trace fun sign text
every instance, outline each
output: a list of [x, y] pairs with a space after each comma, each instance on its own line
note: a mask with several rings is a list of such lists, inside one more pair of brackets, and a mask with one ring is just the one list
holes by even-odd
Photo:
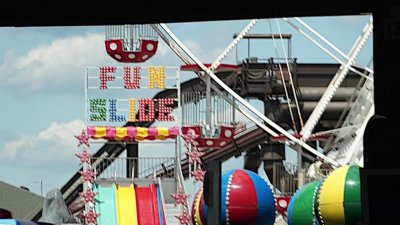
[[[174, 105], [178, 99], [170, 98], [138, 98], [139, 93], [134, 90], [155, 89], [165, 89], [167, 85], [167, 80], [172, 78], [166, 75], [166, 69], [169, 73], [177, 68], [167, 69], [163, 66], [150, 66], [146, 68], [125, 66], [126, 67], [98, 67], [96, 71], [96, 76], [92, 76], [87, 73], [87, 96], [94, 90], [98, 92], [90, 95], [97, 97], [86, 98], [88, 106], [87, 109], [89, 121], [96, 122], [106, 121], [111, 122], [147, 122], [156, 120], [161, 121], [174, 121], [175, 119], [172, 113]], [[174, 83], [177, 77], [172, 77]], [[90, 74], [94, 74], [93, 70], [90, 70]], [[114, 96], [117, 92], [119, 97]], [[120, 97], [122, 92], [124, 97]]]

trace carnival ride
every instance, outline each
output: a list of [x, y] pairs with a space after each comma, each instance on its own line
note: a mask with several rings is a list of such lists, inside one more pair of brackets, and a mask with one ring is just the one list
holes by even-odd
[[139, 224], [164, 225], [165, 220], [161, 202], [162, 202], [160, 194], [159, 186], [155, 184], [151, 184], [147, 186], [139, 186], [131, 184], [115, 183], [102, 183], [100, 182], [95, 184], [93, 191], [97, 193], [95, 200], [96, 202], [96, 211], [100, 213], [97, 219], [97, 223], [100, 225], [134, 224]]
[[[353, 65], [358, 54], [372, 32], [372, 20], [368, 22], [348, 55], [335, 48], [346, 60], [342, 61], [325, 48], [318, 46], [332, 56], [339, 64], [300, 64], [285, 54], [284, 61], [280, 61], [278, 56], [265, 61], [255, 58], [248, 58], [238, 65], [221, 64], [224, 58], [242, 38], [255, 38], [246, 34], [258, 20], [252, 20], [246, 28], [239, 34], [213, 64], [202, 64], [164, 24], [124, 26], [107, 28], [108, 32], [114, 32], [112, 40], [105, 40], [107, 53], [119, 62], [141, 62], [153, 56], [158, 45], [154, 35], [150, 38], [151, 43], [139, 37], [138, 33], [127, 35], [126, 31], [141, 30], [136, 27], [146, 26], [145, 30], [153, 31], [181, 58], [185, 65], [181, 66], [180, 70], [192, 71], [197, 74], [198, 78], [177, 84], [178, 91], [162, 90], [153, 98], [181, 98], [170, 107], [183, 107], [182, 129], [183, 135], [191, 134], [204, 139], [196, 141], [198, 146], [201, 142], [203, 162], [214, 160], [225, 160], [235, 155], [240, 156], [244, 150], [247, 156], [248, 167], [257, 168], [262, 160], [272, 188], [270, 190], [255, 191], [257, 198], [241, 209], [252, 211], [251, 206], [257, 205], [259, 195], [275, 195], [276, 207], [271, 214], [269, 205], [264, 208], [271, 215], [265, 218], [259, 217], [256, 209], [257, 224], [274, 224], [276, 210], [291, 224], [322, 224], [348, 224], [359, 219], [358, 215], [348, 213], [347, 205], [354, 210], [359, 210], [359, 181], [355, 167], [345, 164], [362, 166], [362, 136], [366, 123], [373, 112], [373, 102], [372, 71], [367, 68], [360, 68]], [[100, 213], [97, 222], [111, 218], [110, 224], [126, 224], [120, 221], [130, 220], [129, 224], [148, 224], [138, 220], [149, 214], [155, 224], [175, 224], [166, 218], [185, 211], [182, 207], [178, 211], [165, 210], [174, 201], [163, 199], [163, 195], [167, 196], [184, 187], [184, 179], [193, 175], [194, 167], [189, 156], [181, 160], [180, 152], [171, 163], [158, 162], [163, 166], [152, 170], [141, 177], [136, 177], [136, 171], [127, 171], [127, 179], [133, 185], [120, 189], [116, 178], [110, 177], [105, 188], [95, 182], [94, 186], [99, 193], [97, 200], [107, 199], [105, 205], [95, 205], [100, 212], [110, 212], [111, 217], [103, 218]], [[127, 147], [135, 145], [123, 139], [105, 138], [109, 141], [93, 155], [93, 167], [98, 174], [104, 172]], [[288, 175], [288, 170], [281, 173], [282, 177], [276, 175], [274, 166], [286, 159], [279, 146], [289, 145], [298, 152], [298, 165], [295, 172], [289, 174], [298, 190], [288, 204], [294, 190], [287, 191], [282, 183], [283, 174]], [[85, 169], [83, 165], [61, 190], [66, 201], [76, 211], [81, 211], [86, 207], [79, 195], [85, 189], [81, 175]], [[236, 126], [231, 114], [225, 115], [222, 123], [218, 123], [218, 117], [211, 117], [211, 99], [220, 99], [221, 104], [227, 104], [247, 117], [250, 121], [245, 130]], [[196, 199], [192, 216], [197, 224], [204, 224], [204, 205], [200, 208], [201, 190]], [[246, 101], [242, 97], [263, 99], [266, 114], [261, 113]], [[194, 112], [190, 106], [202, 100], [206, 102], [202, 110], [206, 112], [203, 117], [190, 117]], [[174, 174], [172, 189], [158, 188], [164, 184], [160, 178], [167, 174]], [[131, 127], [149, 128], [154, 121], [146, 122], [129, 122], [124, 125], [127, 131]], [[211, 135], [211, 129], [218, 131], [224, 130], [225, 137], [224, 143]], [[327, 190], [336, 189], [338, 184], [342, 186], [345, 194], [329, 195]], [[136, 218], [122, 219], [126, 216], [121, 208], [131, 208], [130, 212], [136, 212]], [[330, 207], [347, 201], [349, 195], [351, 200], [343, 209], [334, 210]], [[309, 144], [315, 144], [315, 140], [323, 142], [324, 153]], [[135, 183], [140, 182], [140, 178], [147, 179], [143, 188], [136, 191]], [[118, 193], [131, 196], [120, 206]], [[238, 179], [236, 186], [240, 187], [237, 191], [247, 190], [242, 179]], [[222, 215], [226, 224], [235, 224], [235, 220], [231, 221], [222, 210]], [[137, 209], [141, 198], [146, 205], [145, 212]], [[283, 19], [301, 33], [304, 33], [287, 18]], [[257, 160], [251, 161], [251, 154], [260, 150], [262, 154], [255, 154]], [[251, 218], [236, 218], [242, 225]], [[247, 169], [245, 173], [253, 180], [257, 179]], [[136, 157], [132, 162], [128, 163], [131, 167], [140, 160]], [[295, 19], [315, 34], [303, 21]], [[303, 161], [309, 161], [307, 168], [301, 166]], [[283, 38], [279, 30], [279, 36], [270, 35], [271, 38]], [[319, 36], [328, 46], [333, 44]], [[328, 165], [329, 171], [323, 171], [323, 165]], [[94, 133], [90, 137], [106, 137]], [[305, 208], [307, 208], [306, 214], [298, 215]], [[226, 204], [224, 210], [229, 212], [230, 208]], [[107, 133], [106, 128], [102, 128], [103, 134]], [[267, 146], [277, 146], [277, 150]], [[182, 217], [177, 217], [182, 224]], [[237, 197], [240, 202], [243, 196]], [[134, 37], [134, 41], [128, 42]], [[345, 180], [349, 174], [349, 180]]]
[[[246, 224], [260, 224], [271, 225], [275, 223], [276, 204], [274, 194], [271, 188], [267, 182], [257, 174], [251, 171], [240, 169], [233, 169], [224, 172], [221, 176], [221, 222], [218, 224], [229, 224], [233, 225]], [[203, 225], [207, 224], [207, 215], [208, 207], [204, 200], [203, 189], [201, 188], [196, 194], [195, 199], [192, 205], [192, 221], [194, 225]]]
[[362, 220], [361, 207], [361, 198], [359, 166], [353, 165], [348, 165], [336, 169], [323, 180], [317, 180], [309, 183], [300, 188], [293, 196], [288, 207], [287, 220], [289, 225], [322, 224], [330, 225], [333, 224], [341, 224], [345, 225], [352, 224], [360, 224]]
[[[308, 183], [303, 186], [293, 195], [287, 208], [287, 222], [289, 225], [324, 224], [328, 225], [341, 224], [345, 225], [358, 224], [362, 221], [361, 214], [361, 199], [359, 166], [353, 165], [348, 165], [336, 169], [323, 180], [316, 180]], [[242, 169], [228, 170], [222, 175], [221, 200], [221, 224], [274, 224], [278, 205], [276, 198], [271, 188], [258, 174]], [[196, 194], [192, 207], [192, 222], [196, 225], [203, 225], [207, 224], [207, 205], [204, 200], [203, 189], [200, 189]]]

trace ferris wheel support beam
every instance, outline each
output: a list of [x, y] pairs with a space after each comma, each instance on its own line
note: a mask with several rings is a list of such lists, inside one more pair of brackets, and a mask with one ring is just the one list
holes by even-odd
[[[293, 18], [298, 21], [300, 23], [310, 31], [318, 37], [325, 43], [337, 52], [346, 59], [349, 60], [348, 56], [339, 49], [333, 44], [330, 42], [320, 34], [312, 28], [302, 20], [300, 18], [296, 17]], [[372, 70], [367, 67], [369, 66], [363, 68], [363, 69], [371, 74], [373, 74], [373, 72]], [[370, 19], [372, 23], [372, 15], [370, 18]]]
[[[357, 70], [352, 67], [352, 64], [348, 64], [344, 62], [338, 58], [327, 49], [320, 44], [314, 39], [307, 34], [302, 30], [295, 25], [286, 18], [283, 18], [284, 22], [285, 21], [296, 30], [308, 39], [325, 52], [330, 56], [336, 61], [341, 64], [342, 67], [346, 67], [349, 70], [367, 79], [372, 81], [374, 79], [370, 76], [368, 76]], [[371, 25], [372, 27], [372, 18], [369, 22]], [[367, 72], [373, 73], [370, 69], [366, 69], [369, 71]]]
[[[237, 44], [251, 28], [255, 25], [258, 20], [257, 19], [253, 19], [240, 33], [234, 40], [220, 55], [212, 64], [209, 68], [213, 73], [218, 67], [222, 61]], [[211, 79], [210, 75], [205, 77], [206, 83], [206, 124], [209, 125], [211, 124], [211, 113], [212, 109], [211, 104]]]
[[222, 61], [229, 53], [239, 42], [246, 34], [258, 21], [258, 19], [254, 19], [250, 21], [250, 22], [235, 38], [231, 43], [220, 55], [210, 67], [210, 70], [213, 71], [220, 65]]
[[306, 141], [311, 135], [311, 133], [331, 100], [336, 91], [339, 87], [346, 76], [348, 72], [351, 64], [353, 64], [361, 49], [370, 35], [373, 27], [371, 19], [365, 26], [361, 35], [357, 39], [349, 53], [349, 59], [344, 66], [342, 65], [337, 72], [325, 91], [317, 105], [312, 112], [300, 133], [302, 136], [302, 141]]
[[[289, 133], [281, 127], [261, 113], [249, 103], [236, 93], [228, 86], [221, 80], [207, 67], [196, 57], [189, 51], [186, 47], [169, 29], [165, 24], [160, 24], [161, 27], [173, 40], [189, 57], [192, 60], [220, 86], [225, 90], [231, 95], [239, 102], [249, 110], [255, 114], [264, 121], [292, 141], [317, 156], [321, 158], [335, 166], [340, 166], [340, 164], [334, 160], [330, 158], [319, 152], [301, 140], [298, 139]], [[271, 129], [263, 129], [267, 132], [271, 134]], [[256, 120], [252, 120], [254, 123], [259, 122]]]

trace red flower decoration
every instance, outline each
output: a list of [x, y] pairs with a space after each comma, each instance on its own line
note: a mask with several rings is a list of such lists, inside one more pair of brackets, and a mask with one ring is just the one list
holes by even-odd
[[202, 170], [200, 166], [197, 166], [197, 167], [196, 171], [192, 171], [191, 174], [194, 178], [194, 183], [198, 181], [203, 181], [204, 179], [205, 171]]
[[89, 187], [85, 192], [80, 193], [80, 196], [83, 197], [84, 202], [85, 204], [89, 202], [92, 202], [93, 204], [95, 203], [94, 198], [97, 193], [93, 192]]
[[187, 206], [187, 200], [189, 196], [189, 195], [183, 193], [182, 190], [179, 190], [179, 192], [175, 194], [171, 194], [171, 197], [175, 199], [175, 206], [179, 205], [177, 204], [183, 204], [181, 205]]
[[175, 216], [179, 221], [180, 225], [189, 225], [190, 223], [190, 216], [186, 211], [182, 211], [184, 212], [180, 215], [175, 215]]
[[97, 224], [97, 220], [98, 214], [92, 209], [91, 208], [88, 212], [83, 214], [83, 216], [85, 219], [85, 225], [94, 224], [98, 225]]
[[82, 130], [82, 132], [79, 136], [75, 136], [75, 138], [77, 138], [79, 140], [78, 147], [83, 144], [84, 144], [89, 147], [90, 147], [89, 143], [88, 139], [89, 141], [89, 137], [86, 133], [85, 130]]
[[79, 153], [75, 154], [76, 156], [80, 158], [80, 164], [85, 163], [89, 164], [91, 163], [90, 160], [90, 156], [91, 158], [92, 154], [88, 153], [85, 147], [83, 151], [81, 152], [83, 153]]

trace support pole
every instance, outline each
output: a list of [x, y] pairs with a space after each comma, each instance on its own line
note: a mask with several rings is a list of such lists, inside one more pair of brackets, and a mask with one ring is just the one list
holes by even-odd
[[207, 170], [204, 181], [204, 198], [208, 208], [207, 225], [217, 225], [221, 224], [221, 167], [221, 161], [212, 161], [207, 164]]
[[[133, 177], [137, 178], [138, 176], [138, 149], [139, 151], [138, 143], [128, 143], [127, 145], [126, 143], [127, 160], [127, 164], [126, 162], [127, 168], [126, 167], [127, 172], [127, 178], [131, 178]], [[132, 174], [132, 170], [134, 167], [134, 174]]]
[[302, 169], [303, 159], [302, 161], [303, 155], [303, 151], [301, 146], [297, 145], [295, 146], [297, 153], [297, 168], [298, 166], [297, 173], [297, 187], [298, 189], [302, 187], [304, 184], [304, 173]]
[[[211, 77], [207, 74], [205, 75], [206, 83], [206, 127], [210, 126], [210, 127], [212, 126], [211, 115], [212, 111], [211, 100]], [[206, 129], [207, 135], [210, 135], [210, 130]]]

